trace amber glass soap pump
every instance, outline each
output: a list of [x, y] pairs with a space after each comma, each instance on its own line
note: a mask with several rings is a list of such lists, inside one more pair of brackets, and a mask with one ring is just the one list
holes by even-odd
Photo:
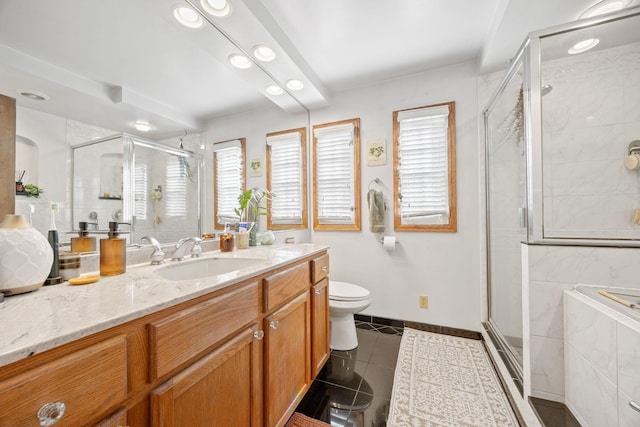
[[86, 252], [96, 252], [96, 238], [88, 236], [88, 223], [81, 221], [79, 224], [79, 230], [78, 237], [71, 238], [71, 252], [85, 253]]
[[125, 273], [126, 269], [126, 240], [117, 236], [120, 234], [117, 222], [109, 222], [109, 229], [108, 238], [100, 240], [100, 276], [112, 276]]

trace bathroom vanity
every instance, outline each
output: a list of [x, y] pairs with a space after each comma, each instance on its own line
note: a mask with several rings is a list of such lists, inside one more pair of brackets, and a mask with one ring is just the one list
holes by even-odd
[[[105, 278], [94, 284], [83, 286], [62, 285], [7, 299], [0, 307], [0, 322], [9, 330], [0, 344], [0, 426], [39, 426], [38, 416], [61, 419], [53, 425], [131, 426], [280, 426], [285, 424], [329, 355], [328, 322], [328, 258], [326, 246], [303, 244], [250, 249], [227, 254], [208, 253], [202, 259], [185, 261], [179, 267], [186, 272], [184, 281], [165, 273], [175, 265], [130, 267], [125, 275]], [[205, 277], [188, 277], [204, 261], [223, 261], [226, 256], [232, 264], [242, 258], [255, 260], [238, 269]]]

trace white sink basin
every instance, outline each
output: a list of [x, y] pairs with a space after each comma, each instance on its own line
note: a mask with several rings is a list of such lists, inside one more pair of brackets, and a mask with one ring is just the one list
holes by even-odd
[[165, 279], [173, 281], [179, 281], [199, 279], [233, 272], [263, 264], [266, 266], [267, 261], [263, 259], [243, 258], [204, 258], [199, 259], [172, 263], [158, 268], [154, 273]]

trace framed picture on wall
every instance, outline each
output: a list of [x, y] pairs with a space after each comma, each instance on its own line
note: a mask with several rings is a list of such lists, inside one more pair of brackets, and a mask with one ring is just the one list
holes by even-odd
[[368, 141], [367, 146], [368, 166], [377, 166], [386, 164], [386, 139], [376, 139]]
[[257, 156], [257, 157], [252, 158], [249, 165], [250, 167], [250, 173], [251, 177], [259, 177], [263, 176], [263, 164], [264, 162], [262, 157], [261, 156]]

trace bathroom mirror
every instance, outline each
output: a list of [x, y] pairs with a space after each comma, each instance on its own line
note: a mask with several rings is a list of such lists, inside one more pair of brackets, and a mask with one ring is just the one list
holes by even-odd
[[[61, 202], [57, 220], [62, 240], [90, 213], [95, 211], [99, 221], [105, 221], [118, 211], [117, 190], [104, 190], [96, 187], [90, 197], [93, 201], [113, 206], [76, 214], [71, 167], [74, 158], [91, 151], [88, 147], [74, 154], [71, 147], [86, 141], [123, 132], [169, 147], [178, 147], [178, 139], [188, 133], [184, 146], [188, 150], [201, 154], [206, 160], [201, 170], [202, 190], [207, 198], [201, 209], [202, 232], [212, 231], [207, 225], [213, 211], [211, 199], [212, 185], [211, 144], [224, 134], [233, 137], [247, 136], [249, 158], [266, 158], [264, 136], [269, 132], [308, 125], [308, 111], [287, 92], [279, 96], [286, 101], [273, 102], [261, 92], [273, 78], [256, 66], [248, 70], [233, 70], [224, 57], [222, 61], [214, 50], [233, 45], [234, 41], [207, 23], [195, 31], [178, 25], [171, 15], [171, 4], [165, 1], [137, 0], [128, 5], [124, 14], [118, 2], [49, 5], [30, 0], [9, 0], [0, 6], [0, 92], [17, 99], [18, 134], [38, 145], [39, 156], [27, 161], [39, 163], [38, 184], [46, 190], [39, 199], [16, 196], [16, 212], [32, 216], [34, 226], [46, 234], [49, 227], [48, 202]], [[33, 62], [46, 67], [56, 66], [57, 58], [75, 58], [74, 64], [84, 68], [83, 50], [100, 52], [99, 63], [108, 68], [116, 64], [118, 70], [141, 81], [153, 80], [148, 77], [174, 76], [160, 81], [161, 92], [169, 98], [178, 93], [189, 93], [191, 98], [206, 93], [197, 114], [178, 103], [146, 97], [134, 87], [118, 86], [89, 72], [73, 74], [57, 68], [60, 73], [46, 73], [51, 68], [34, 67], [34, 74], [20, 68]], [[41, 83], [51, 89], [49, 100], [39, 101], [17, 95], [17, 89], [41, 88]], [[32, 38], [28, 34], [46, 32], [50, 22], [66, 22], [64, 27], [47, 37]], [[91, 26], [91, 34], [101, 34], [99, 42], [87, 47], [76, 34], [87, 34], [86, 26]], [[138, 119], [148, 120], [154, 127], [146, 134], [130, 127]], [[160, 66], [149, 58], [157, 52], [170, 59], [170, 66]], [[266, 186], [266, 177], [248, 177], [247, 186]], [[234, 119], [239, 114], [272, 120], [263, 126], [250, 119]], [[99, 123], [88, 119], [93, 109], [105, 107]], [[96, 159], [93, 180], [102, 183], [100, 161]], [[199, 64], [185, 69], [185, 62], [195, 56]], [[125, 28], [132, 28], [138, 36], [127, 39]], [[122, 198], [126, 193], [127, 182], [123, 182]], [[36, 17], [31, 12], [36, 6], [40, 12]], [[174, 70], [184, 70], [177, 78]], [[64, 42], [53, 42], [60, 35]], [[210, 66], [216, 61], [220, 64], [214, 69]], [[135, 20], [142, 13], [145, 19]], [[92, 104], [97, 97], [100, 105]], [[104, 18], [96, 21], [97, 14]], [[213, 85], [213, 81], [225, 83]], [[59, 109], [61, 104], [69, 108]]]
[[126, 223], [121, 229], [129, 232], [128, 238], [129, 242], [138, 242], [142, 236], [154, 236], [160, 243], [174, 242], [184, 237], [201, 235], [201, 173], [202, 157], [188, 150], [173, 148], [127, 134], [121, 134], [82, 143], [73, 147], [73, 224], [83, 221], [90, 223], [90, 231], [108, 230], [108, 223], [112, 221]]
[[629, 143], [640, 138], [640, 14], [626, 18], [584, 27], [572, 31], [540, 37], [541, 61], [540, 65], [542, 130], [542, 201], [543, 223], [542, 238], [547, 239], [640, 240], [640, 171], [625, 169], [624, 162], [629, 153]]

